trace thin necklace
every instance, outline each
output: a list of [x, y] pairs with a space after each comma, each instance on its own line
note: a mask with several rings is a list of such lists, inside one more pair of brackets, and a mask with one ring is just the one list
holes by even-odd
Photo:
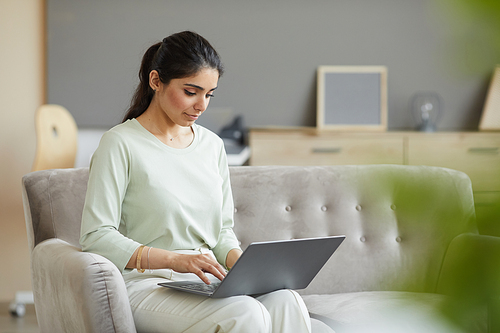
[[[153, 121], [152, 123], [157, 130], [162, 134], [166, 136], [166, 134], [161, 131], [156, 125]], [[169, 139], [172, 143], [172, 141], [180, 136], [180, 134], [178, 134], [178, 135]]]

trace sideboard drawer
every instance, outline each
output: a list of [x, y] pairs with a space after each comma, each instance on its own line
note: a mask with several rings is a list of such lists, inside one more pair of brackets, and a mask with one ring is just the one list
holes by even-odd
[[413, 165], [427, 165], [445, 167], [462, 171], [468, 174], [472, 181], [473, 185], [474, 191], [500, 191], [500, 136], [482, 135], [477, 133], [471, 134], [449, 134], [435, 133], [428, 136], [424, 135], [414, 136], [410, 136], [408, 144], [408, 164]]
[[350, 164], [354, 165], [365, 164], [404, 164], [404, 147], [402, 138], [373, 136], [351, 137], [342, 136], [336, 137], [317, 137], [311, 136], [280, 138], [269, 137], [253, 137], [251, 143], [252, 150], [251, 165], [341, 165]]

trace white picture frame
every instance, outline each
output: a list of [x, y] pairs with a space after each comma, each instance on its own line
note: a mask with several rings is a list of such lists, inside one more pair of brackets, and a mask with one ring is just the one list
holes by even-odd
[[387, 68], [383, 66], [319, 66], [317, 73], [317, 129], [322, 130], [367, 131], [387, 131]]

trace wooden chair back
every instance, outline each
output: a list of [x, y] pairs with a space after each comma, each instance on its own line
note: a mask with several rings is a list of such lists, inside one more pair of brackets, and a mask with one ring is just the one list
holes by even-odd
[[51, 104], [47, 104], [39, 107], [36, 113], [35, 122], [37, 142], [36, 153], [32, 171], [59, 168], [73, 168], [75, 164], [75, 160], [77, 151], [78, 135], [77, 126], [74, 119], [67, 109], [59, 105]]

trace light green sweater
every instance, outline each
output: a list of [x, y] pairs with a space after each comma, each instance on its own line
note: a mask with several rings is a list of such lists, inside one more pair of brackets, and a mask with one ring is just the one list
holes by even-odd
[[100, 254], [109, 259], [123, 272], [132, 254], [141, 244], [167, 250], [194, 249], [206, 244], [212, 249], [218, 261], [224, 266], [227, 254], [232, 248], [239, 248], [239, 244], [233, 230], [233, 214], [234, 210], [227, 163], [223, 142], [217, 135], [198, 125], [193, 125], [194, 140], [190, 146], [184, 149], [175, 149], [167, 146], [133, 119], [116, 126], [104, 134], [98, 147], [91, 160], [89, 181], [82, 218], [80, 242], [84, 251]]

